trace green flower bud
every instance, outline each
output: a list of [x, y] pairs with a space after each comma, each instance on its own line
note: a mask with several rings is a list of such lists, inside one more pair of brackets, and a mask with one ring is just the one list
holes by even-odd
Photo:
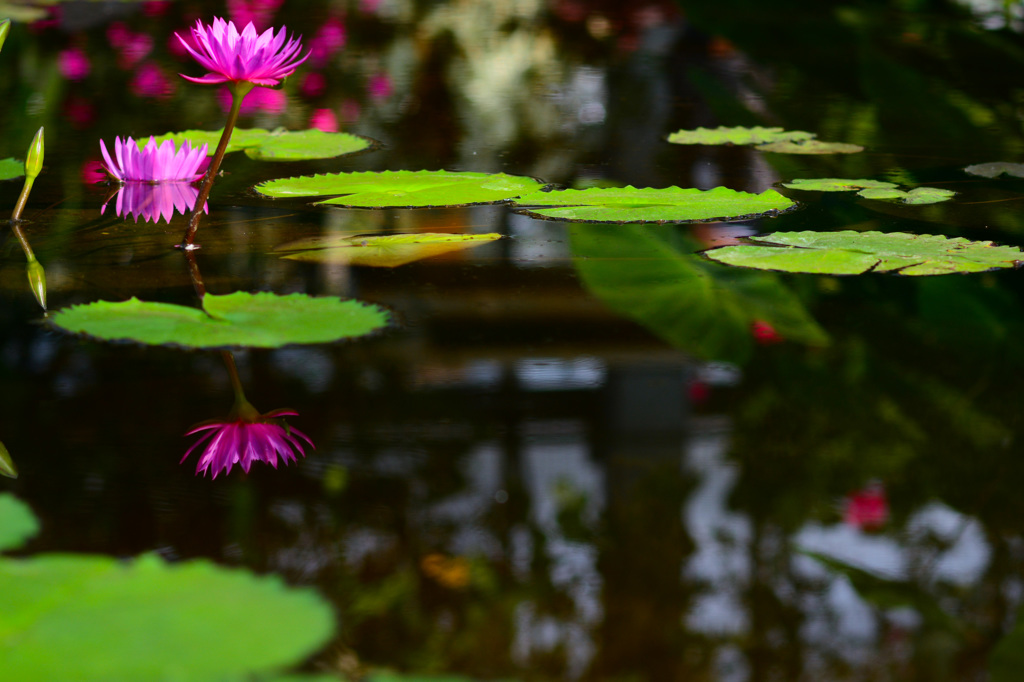
[[0, 49], [2, 49], [10, 30], [11, 24], [10, 18], [0, 21]]
[[9, 453], [3, 443], [0, 443], [0, 475], [1, 475], [11, 478], [18, 478], [18, 473], [17, 469]]
[[27, 179], [33, 180], [38, 176], [42, 169], [44, 154], [44, 128], [40, 127], [30, 145], [25, 163], [25, 170]]
[[28, 278], [31, 290], [37, 301], [45, 311], [46, 309], [46, 281], [45, 270], [38, 260], [33, 258], [28, 261], [26, 268]]

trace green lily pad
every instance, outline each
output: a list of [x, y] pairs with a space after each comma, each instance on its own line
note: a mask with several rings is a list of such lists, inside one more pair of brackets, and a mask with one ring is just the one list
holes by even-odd
[[39, 524], [28, 505], [8, 493], [0, 493], [0, 551], [12, 550], [20, 547], [29, 539], [37, 534], [39, 529]]
[[359, 265], [378, 267], [393, 267], [443, 254], [471, 248], [500, 239], [502, 235], [495, 233], [479, 234], [423, 233], [411, 234], [369, 235], [364, 236], [313, 238], [296, 241], [280, 246], [275, 250], [289, 252], [283, 258], [308, 262]]
[[256, 185], [255, 190], [263, 195], [273, 197], [300, 197], [337, 196], [317, 203], [359, 208], [396, 208], [458, 206], [501, 202], [541, 188], [545, 184], [532, 178], [508, 175], [469, 172], [429, 171], [384, 171], [380, 172], [355, 172], [296, 177], [273, 180]]
[[0, 180], [6, 180], [13, 179], [24, 176], [25, 167], [24, 162], [13, 158], [0, 159]]
[[512, 203], [528, 214], [561, 220], [588, 222], [616, 222], [620, 223], [717, 221], [752, 217], [782, 211], [795, 206], [793, 201], [771, 189], [755, 194], [719, 187], [708, 190], [673, 187], [660, 189], [627, 187], [621, 188], [570, 190], [534, 193], [522, 196]]
[[905, 191], [893, 188], [866, 188], [859, 191], [857, 195], [867, 199], [886, 200], [891, 200], [906, 204], [919, 205], [943, 202], [955, 195], [954, 191], [939, 188], [919, 187], [909, 191]]
[[0, 611], [0, 665], [5, 679], [27, 682], [42, 682], [51, 680], [161, 682], [168, 680], [238, 680], [300, 661], [321, 647], [334, 632], [334, 619], [330, 605], [309, 588], [289, 588], [276, 576], [255, 576], [243, 570], [221, 568], [206, 560], [169, 564], [154, 556], [145, 556], [130, 562], [103, 556], [49, 554], [29, 559], [0, 559], [0, 590], [5, 605]]
[[862, 152], [865, 148], [855, 144], [836, 142], [826, 142], [813, 139], [799, 142], [787, 141], [775, 142], [756, 146], [757, 150], [770, 152], [792, 154], [834, 154], [841, 153], [845, 154]]
[[784, 187], [798, 190], [831, 192], [850, 191], [868, 188], [875, 188], [894, 189], [898, 187], [895, 183], [865, 179], [814, 178], [807, 179], [795, 179], [790, 182], [783, 183]]
[[1019, 178], [1024, 178], [1024, 164], [1019, 163], [1001, 162], [989, 162], [985, 163], [971, 165], [964, 168], [964, 171], [969, 174], [989, 178], [995, 178], [1002, 174]]
[[959, 272], [979, 272], [999, 268], [1014, 268], [1024, 258], [1024, 254], [1018, 247], [998, 246], [988, 241], [977, 241], [933, 235], [847, 231], [833, 232], [806, 232], [778, 233], [751, 238], [754, 244], [722, 247], [706, 251], [705, 255], [713, 260], [726, 264], [759, 269], [820, 274], [861, 274], [867, 272], [898, 272], [905, 275], [935, 275]]
[[[347, 133], [333, 133], [317, 130], [287, 131], [280, 129], [269, 131], [262, 129], [245, 129], [235, 128], [232, 133], [226, 152], [243, 151], [254, 160], [275, 161], [290, 161], [332, 158], [368, 149], [375, 143], [370, 139]], [[158, 144], [167, 139], [172, 139], [178, 147], [185, 140], [189, 140], [193, 147], [208, 144], [208, 155], [213, 156], [223, 130], [211, 131], [190, 130], [163, 134], [155, 138]], [[148, 138], [142, 138], [137, 141], [142, 147], [148, 142]]]
[[693, 145], [747, 145], [762, 144], [781, 141], [796, 141], [813, 139], [815, 134], [804, 131], [786, 131], [780, 127], [722, 127], [712, 129], [701, 127], [689, 130], [679, 130], [669, 135], [668, 142], [676, 144]]
[[157, 302], [144, 302], [134, 298], [121, 302], [101, 301], [62, 309], [49, 318], [49, 323], [62, 330], [110, 341], [131, 341], [152, 345], [170, 345], [194, 348], [250, 347], [273, 348], [291, 344], [325, 343], [360, 337], [385, 327], [389, 321], [389, 314], [380, 307], [354, 300], [343, 300], [331, 297], [312, 297], [302, 294], [278, 295], [267, 292], [256, 293], [236, 292], [223, 296], [208, 294], [203, 299], [204, 309]]

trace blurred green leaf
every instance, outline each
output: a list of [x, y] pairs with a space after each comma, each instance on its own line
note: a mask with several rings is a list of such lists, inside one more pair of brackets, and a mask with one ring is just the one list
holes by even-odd
[[27, 540], [36, 535], [39, 529], [38, 521], [28, 506], [9, 493], [0, 493], [0, 551], [16, 549], [22, 546]]
[[409, 234], [373, 235], [345, 237], [310, 238], [293, 242], [280, 246], [275, 250], [289, 252], [283, 258], [308, 262], [335, 263], [380, 267], [393, 267], [443, 254], [467, 249], [500, 239], [502, 235], [495, 233], [479, 234], [425, 233]]
[[6, 679], [25, 682], [130, 680], [136, 682], [195, 679], [230, 679], [295, 663], [322, 646], [334, 631], [331, 607], [312, 590], [287, 588], [277, 576], [257, 577], [247, 572], [218, 567], [204, 560], [170, 565], [151, 555], [127, 562], [105, 557], [81, 555], [42, 555], [33, 559], [0, 559], [0, 594], [4, 594], [4, 607], [0, 612], [0, 666]]
[[720, 247], [703, 252], [708, 258], [726, 264], [759, 269], [820, 274], [861, 274], [867, 272], [898, 272], [905, 275], [935, 275], [959, 272], [979, 272], [999, 268], [1013, 268], [1024, 256], [1019, 248], [993, 245], [990, 241], [972, 241], [962, 238], [951, 238], [935, 235], [844, 231], [830, 232], [805, 232], [777, 233], [750, 238], [754, 244]]
[[[281, 129], [270, 131], [263, 129], [248, 129], [234, 128], [226, 152], [244, 151], [251, 159], [269, 161], [293, 161], [331, 158], [368, 149], [375, 144], [370, 139], [347, 133], [324, 132], [319, 130], [287, 131]], [[223, 130], [208, 131], [188, 130], [179, 132], [171, 132], [155, 137], [157, 144], [171, 138], [177, 147], [185, 140], [189, 140], [194, 148], [207, 143], [209, 157], [214, 154]], [[148, 143], [148, 136], [136, 140], [141, 147]]]
[[22, 177], [25, 169], [24, 162], [13, 158], [0, 159], [0, 180], [7, 180]]
[[750, 217], [785, 210], [795, 205], [793, 201], [771, 189], [755, 194], [719, 187], [708, 190], [673, 187], [659, 189], [627, 187], [621, 188], [571, 190], [531, 193], [512, 202], [528, 214], [568, 221], [632, 223], [645, 222], [681, 222], [726, 220]]
[[993, 179], [1003, 174], [1014, 177], [1020, 178], [1024, 178], [1024, 164], [1019, 163], [1001, 162], [989, 162], [985, 163], [971, 165], [964, 168], [964, 171], [969, 174]]
[[439, 171], [384, 171], [380, 172], [357, 172], [295, 177], [264, 182], [254, 187], [257, 192], [269, 197], [304, 197], [346, 195], [316, 203], [362, 208], [385, 208], [455, 206], [501, 202], [540, 188], [545, 184], [532, 178], [498, 174]]
[[313, 297], [302, 294], [278, 295], [267, 292], [255, 293], [236, 292], [222, 296], [206, 294], [203, 309], [164, 303], [146, 302], [133, 298], [123, 302], [98, 302], [61, 309], [48, 319], [49, 323], [62, 330], [110, 341], [132, 341], [153, 345], [171, 345], [195, 348], [252, 347], [272, 348], [290, 344], [323, 343], [362, 336], [387, 326], [390, 315], [380, 307], [354, 300], [343, 300], [331, 297]]
[[898, 186], [895, 183], [865, 179], [814, 178], [796, 179], [782, 184], [785, 188], [812, 191], [835, 192], [857, 190], [867, 188], [890, 188], [894, 189]]
[[790, 154], [846, 154], [862, 152], [864, 148], [860, 145], [838, 142], [827, 142], [816, 140], [796, 141], [783, 141], [759, 145], [755, 148], [761, 151]]
[[728, 127], [723, 126], [711, 129], [702, 127], [690, 130], [679, 130], [669, 135], [668, 142], [676, 144], [721, 145], [727, 144], [740, 145], [762, 144], [780, 141], [791, 141], [810, 140], [816, 136], [812, 133], [801, 131], [786, 131], [780, 127]]

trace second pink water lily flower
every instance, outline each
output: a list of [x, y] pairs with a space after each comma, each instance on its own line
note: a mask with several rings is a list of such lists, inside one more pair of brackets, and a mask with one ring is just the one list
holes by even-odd
[[306, 56], [298, 57], [302, 47], [301, 38], [288, 38], [284, 26], [275, 34], [271, 27], [259, 35], [250, 21], [240, 33], [233, 21], [215, 18], [212, 24], [204, 26], [200, 19], [191, 31], [196, 46], [195, 50], [181, 35], [175, 34], [195, 60], [210, 72], [199, 78], [181, 75], [188, 80], [205, 84], [249, 82], [261, 86], [276, 86], [311, 55], [307, 52]]
[[104, 142], [100, 141], [101, 151], [104, 161], [104, 168], [112, 178], [122, 183], [133, 182], [157, 183], [162, 182], [192, 182], [201, 178], [204, 174], [208, 145], [204, 144], [193, 149], [189, 141], [183, 141], [180, 149], [176, 149], [173, 140], [166, 140], [158, 146], [152, 136], [143, 148], [129, 136], [123, 142], [119, 136], [115, 140], [113, 157], [109, 154]]

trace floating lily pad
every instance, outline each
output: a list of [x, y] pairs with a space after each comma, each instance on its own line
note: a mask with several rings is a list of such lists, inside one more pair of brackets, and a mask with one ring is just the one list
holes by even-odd
[[781, 141], [796, 141], [813, 139], [815, 134], [804, 131], [786, 131], [780, 127], [723, 127], [711, 128], [700, 127], [690, 130], [679, 130], [669, 135], [668, 142], [677, 144], [692, 145], [747, 145], [762, 144]]
[[334, 632], [334, 619], [330, 605], [309, 588], [289, 588], [276, 576], [255, 576], [243, 570], [223, 568], [204, 560], [170, 564], [150, 555], [128, 562], [113, 557], [51, 554], [27, 559], [0, 559], [0, 589], [4, 605], [0, 612], [0, 668], [5, 679], [34, 682], [54, 680], [160, 682], [168, 680], [251, 680], [254, 673], [271, 672], [303, 659], [321, 647]]
[[[270, 161], [292, 161], [331, 158], [368, 149], [374, 144], [370, 139], [347, 133], [333, 133], [316, 130], [293, 131], [235, 128], [233, 132], [226, 151], [231, 152], [243, 150], [252, 159]], [[208, 155], [213, 156], [223, 131], [206, 131], [190, 130], [165, 134], [155, 138], [158, 144], [167, 139], [172, 139], [178, 147], [185, 140], [189, 140], [193, 147], [208, 144]], [[137, 140], [141, 147], [149, 142], [147, 137]]]
[[24, 162], [13, 158], [0, 159], [0, 180], [6, 180], [18, 178], [24, 175]]
[[543, 187], [544, 183], [532, 178], [508, 175], [469, 172], [429, 171], [384, 171], [380, 172], [357, 172], [294, 177], [263, 182], [254, 188], [257, 192], [270, 197], [303, 197], [336, 196], [317, 203], [359, 208], [395, 208], [457, 206], [492, 203], [508, 200]]
[[795, 179], [790, 182], [783, 183], [783, 187], [799, 190], [830, 192], [851, 191], [868, 188], [898, 188], [895, 183], [865, 179], [814, 178], [808, 179]]
[[995, 178], [1002, 174], [1019, 178], [1024, 178], [1024, 164], [1019, 163], [1001, 162], [990, 162], [967, 166], [964, 170], [969, 174], [989, 178]]
[[916, 205], [931, 204], [945, 201], [956, 195], [954, 191], [939, 188], [919, 187], [909, 191], [905, 191], [893, 188], [867, 188], [859, 191], [858, 196], [868, 199], [897, 201], [901, 203]]
[[547, 192], [535, 192], [521, 197], [512, 203], [531, 215], [570, 221], [634, 223], [645, 222], [683, 222], [727, 220], [752, 217], [785, 210], [795, 205], [793, 201], [773, 190], [755, 194], [719, 187], [709, 190], [673, 187], [661, 189], [628, 187], [621, 188], [570, 190]]
[[813, 139], [799, 142], [787, 141], [775, 142], [756, 146], [757, 150], [771, 152], [793, 154], [836, 154], [841, 153], [845, 154], [862, 152], [864, 147], [854, 144], [838, 142], [826, 142]]
[[275, 250], [287, 252], [284, 258], [300, 261], [385, 267], [394, 267], [430, 257], [474, 247], [500, 239], [502, 235], [495, 233], [477, 234], [419, 233], [412, 234], [372, 235], [348, 237], [311, 238], [288, 243]]
[[20, 548], [27, 540], [36, 535], [39, 529], [38, 522], [28, 506], [9, 493], [0, 493], [0, 552]]
[[934, 275], [958, 272], [979, 272], [999, 268], [1015, 267], [1024, 257], [1020, 248], [994, 245], [988, 241], [977, 241], [933, 235], [847, 231], [833, 232], [809, 232], [777, 233], [751, 238], [754, 244], [723, 247], [706, 251], [708, 257], [721, 263], [759, 269], [820, 274], [859, 274], [867, 272], [898, 272], [905, 275]]
[[302, 294], [278, 295], [266, 292], [255, 293], [237, 292], [222, 296], [207, 294], [203, 300], [204, 309], [164, 303], [146, 302], [133, 298], [123, 302], [96, 302], [59, 310], [48, 322], [62, 330], [110, 341], [131, 341], [153, 345], [171, 345], [196, 348], [252, 347], [270, 348], [293, 344], [322, 343], [363, 336], [386, 326], [389, 320], [389, 314], [380, 307], [354, 300], [343, 300], [331, 297], [312, 297]]

